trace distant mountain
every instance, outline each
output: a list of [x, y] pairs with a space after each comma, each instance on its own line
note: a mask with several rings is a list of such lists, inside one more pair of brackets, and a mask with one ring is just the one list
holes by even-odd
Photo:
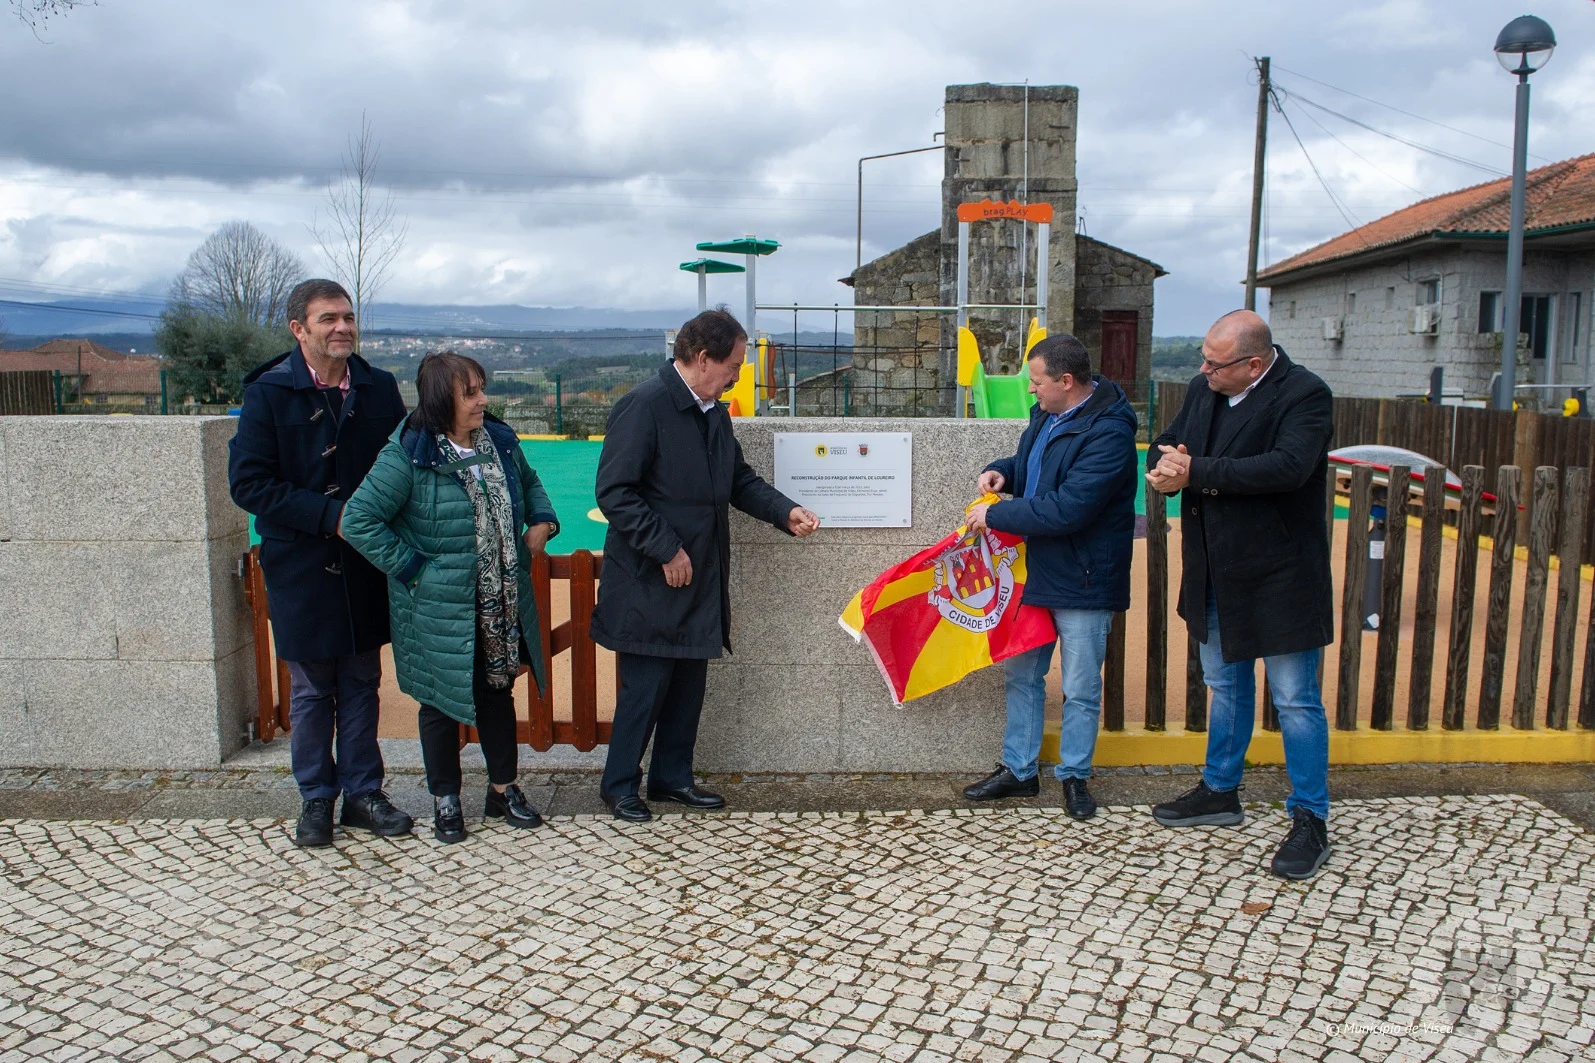
[[[696, 312], [691, 308], [644, 310], [574, 307], [534, 307], [509, 304], [486, 306], [431, 304], [375, 303], [368, 328], [374, 331], [436, 335], [469, 335], [475, 333], [561, 331], [589, 329], [636, 329], [658, 330], [676, 328]], [[0, 332], [24, 336], [93, 336], [109, 333], [150, 333], [156, 328], [165, 301], [146, 299], [84, 298], [33, 303], [0, 298]]]
[[28, 336], [56, 337], [61, 336], [87, 337], [111, 333], [149, 335], [156, 326], [165, 302], [146, 298], [115, 299], [87, 297], [47, 302], [27, 302], [0, 298], [0, 331], [9, 337]]
[[691, 309], [630, 310], [609, 308], [533, 307], [509, 304], [488, 306], [375, 303], [371, 309], [369, 328], [380, 331], [461, 334], [477, 332], [594, 329], [664, 329], [677, 327], [696, 312]]

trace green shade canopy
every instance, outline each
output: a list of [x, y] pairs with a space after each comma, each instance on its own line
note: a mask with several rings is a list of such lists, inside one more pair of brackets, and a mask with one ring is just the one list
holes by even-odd
[[696, 250], [720, 253], [767, 255], [775, 252], [780, 246], [777, 241], [760, 239], [753, 237], [745, 237], [737, 240], [718, 242], [711, 241], [701, 242], [696, 245]]
[[681, 263], [679, 269], [690, 272], [712, 274], [735, 273], [746, 273], [746, 267], [718, 260], [704, 258]]

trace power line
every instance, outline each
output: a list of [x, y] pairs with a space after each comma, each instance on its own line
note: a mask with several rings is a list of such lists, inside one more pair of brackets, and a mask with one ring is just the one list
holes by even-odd
[[1309, 112], [1304, 111], [1304, 115], [1333, 140], [1372, 169], [1419, 196], [1426, 194], [1394, 176], [1369, 160], [1347, 144], [1325, 126]]
[[[1495, 147], [1511, 150], [1511, 145], [1495, 141], [1471, 132], [1415, 113], [1354, 92], [1289, 69], [1275, 66], [1275, 70], [1281, 70], [1291, 75], [1355, 98], [1458, 134], [1472, 138]], [[1545, 162], [1555, 161], [1536, 155], [1534, 157]]]
[[67, 306], [43, 303], [34, 303], [4, 299], [0, 299], [0, 305], [49, 312], [74, 313], [159, 321], [161, 315], [145, 314], [128, 311], [117, 311], [95, 308]]
[[1383, 130], [1286, 89], [1279, 89], [1282, 94], [1298, 102], [1322, 111], [1365, 130], [1452, 162], [1482, 171], [1498, 177], [1507, 176], [1505, 172], [1493, 167]]
[[1276, 109], [1284, 120], [1307, 160], [1308, 164], [1329, 198], [1341, 214], [1352, 232], [1361, 227], [1359, 223], [1355, 221], [1347, 208], [1343, 206], [1317, 167], [1289, 116], [1280, 103], [1276, 96], [1274, 102]]

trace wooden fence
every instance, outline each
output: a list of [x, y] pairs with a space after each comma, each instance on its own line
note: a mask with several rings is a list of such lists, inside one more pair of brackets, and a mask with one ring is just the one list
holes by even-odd
[[0, 372], [0, 415], [42, 415], [56, 413], [54, 384], [52, 373], [47, 371]]
[[[583, 549], [569, 555], [541, 555], [533, 559], [531, 578], [533, 592], [543, 624], [540, 649], [547, 681], [541, 694], [530, 679], [528, 666], [521, 666], [529, 691], [529, 719], [518, 722], [517, 739], [540, 752], [562, 743], [586, 752], [609, 741], [612, 724], [597, 717], [597, 648], [587, 635], [603, 558]], [[273, 659], [266, 589], [256, 547], [245, 555], [240, 573], [253, 620], [257, 699], [255, 729], [258, 739], [269, 743], [279, 731], [289, 731], [289, 677], [285, 663]], [[553, 689], [553, 658], [566, 651], [571, 654], [571, 719], [556, 719]], [[554, 581], [565, 581], [569, 598], [569, 619], [554, 627], [550, 623]], [[474, 728], [461, 727], [461, 744], [478, 740]]]
[[[1516, 466], [1526, 481], [1542, 466], [1555, 468], [1564, 480], [1566, 470], [1595, 464], [1595, 418], [1571, 418], [1526, 410], [1511, 412], [1472, 407], [1433, 405], [1423, 401], [1337, 397], [1334, 401], [1334, 448], [1373, 443], [1407, 449], [1439, 462], [1455, 472], [1470, 464], [1493, 470], [1505, 465]], [[1188, 385], [1160, 381], [1155, 408], [1154, 437], [1174, 419], [1184, 401]], [[1595, 563], [1595, 505], [1588, 505], [1583, 513], [1582, 559], [1585, 564]], [[1528, 533], [1526, 518], [1520, 518], [1518, 529], [1520, 540]]]

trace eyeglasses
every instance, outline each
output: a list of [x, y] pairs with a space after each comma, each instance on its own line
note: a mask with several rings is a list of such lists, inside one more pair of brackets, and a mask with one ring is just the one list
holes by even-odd
[[1201, 367], [1210, 371], [1216, 371], [1247, 361], [1256, 356], [1244, 356], [1225, 362], [1219, 363], [1215, 362], [1210, 359], [1203, 357], [1201, 361]]

